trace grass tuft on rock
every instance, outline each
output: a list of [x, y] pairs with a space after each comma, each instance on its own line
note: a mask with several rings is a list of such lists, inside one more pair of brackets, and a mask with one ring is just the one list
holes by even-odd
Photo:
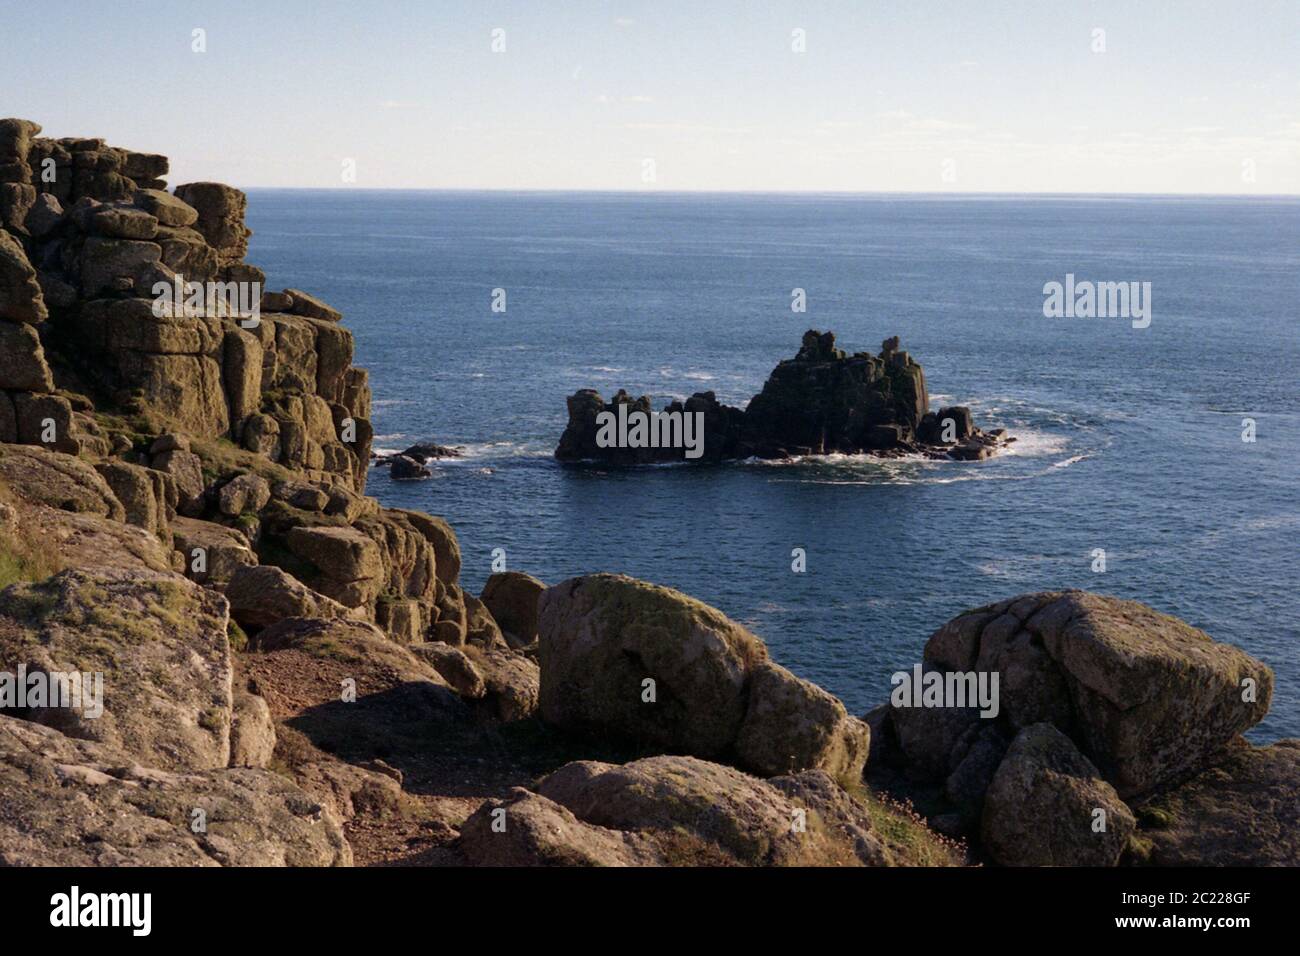
[[63, 569], [56, 552], [48, 546], [48, 542], [39, 541], [23, 527], [20, 513], [16, 509], [14, 497], [6, 485], [0, 481], [0, 507], [13, 515], [12, 520], [7, 523], [0, 522], [0, 591], [16, 583], [43, 581]]
[[968, 850], [963, 842], [944, 836], [929, 828], [909, 802], [899, 802], [885, 795], [872, 792], [865, 786], [850, 789], [850, 793], [866, 807], [874, 829], [887, 846], [897, 866], [962, 866], [968, 863]]

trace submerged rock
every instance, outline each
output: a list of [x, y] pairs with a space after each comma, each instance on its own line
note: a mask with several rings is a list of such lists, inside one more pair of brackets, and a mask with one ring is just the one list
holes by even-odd
[[390, 477], [395, 480], [417, 480], [430, 477], [432, 473], [418, 461], [404, 454], [393, 457], [390, 462]]
[[413, 445], [400, 454], [423, 464], [433, 459], [444, 458], [457, 458], [462, 457], [462, 453], [456, 448], [438, 445], [431, 442], [424, 442]]

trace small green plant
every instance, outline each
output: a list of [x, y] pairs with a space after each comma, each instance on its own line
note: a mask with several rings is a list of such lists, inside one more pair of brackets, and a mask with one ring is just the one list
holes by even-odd
[[968, 850], [964, 844], [931, 830], [909, 802], [900, 802], [884, 794], [872, 792], [864, 786], [848, 788], [851, 795], [865, 806], [874, 829], [886, 844], [897, 865], [916, 866], [960, 866], [965, 864]]
[[201, 728], [214, 732], [219, 732], [227, 725], [227, 718], [225, 712], [218, 708], [214, 707], [208, 707], [199, 714], [197, 722]]
[[232, 618], [229, 618], [227, 626], [228, 642], [232, 651], [241, 652], [246, 650], [249, 643], [249, 639], [246, 633], [238, 623]]
[[1139, 822], [1145, 829], [1167, 829], [1173, 826], [1175, 822], [1175, 817], [1169, 810], [1155, 806], [1147, 806], [1138, 811]]

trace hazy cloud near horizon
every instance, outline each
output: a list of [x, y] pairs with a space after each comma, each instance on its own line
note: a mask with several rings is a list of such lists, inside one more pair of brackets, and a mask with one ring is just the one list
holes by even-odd
[[[49, 0], [4, 17], [6, 36], [0, 115], [33, 118], [51, 136], [102, 136], [113, 144], [171, 156], [171, 183], [207, 178], [252, 187], [1032, 192], [1300, 193], [1300, 1], [1162, 2], [858, 2], [568, 3], [138, 2], [128, 8]], [[356, 181], [343, 180], [350, 159]]]

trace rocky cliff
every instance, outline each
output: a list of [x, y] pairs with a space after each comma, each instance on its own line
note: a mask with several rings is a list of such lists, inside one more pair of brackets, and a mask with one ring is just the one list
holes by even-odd
[[[566, 461], [590, 460], [616, 464], [662, 463], [695, 459], [712, 462], [753, 457], [770, 459], [838, 453], [888, 455], [919, 454], [934, 458], [980, 460], [991, 456], [1008, 438], [1001, 428], [986, 433], [975, 426], [968, 408], [956, 405], [932, 412], [923, 369], [906, 351], [900, 350], [897, 336], [883, 341], [880, 354], [861, 352], [850, 355], [835, 346], [835, 334], [808, 330], [795, 358], [780, 362], [744, 410], [719, 403], [713, 392], [696, 393], [684, 402], [674, 401], [655, 414], [646, 395], [635, 399], [621, 389], [608, 404], [595, 390], [580, 390], [568, 399], [569, 421], [556, 449], [555, 458]], [[602, 422], [623, 412], [647, 416], [700, 416], [702, 439], [698, 456], [679, 442], [648, 445], [637, 440], [612, 442], [601, 431]]]
[[[520, 571], [495, 573], [477, 598], [460, 587], [460, 544], [443, 518], [385, 507], [365, 495], [370, 394], [339, 313], [304, 291], [261, 292], [253, 312], [206, 282], [263, 285], [262, 272], [246, 262], [245, 196], [225, 185], [197, 182], [165, 192], [166, 160], [83, 139], [42, 140], [34, 122], [0, 120], [0, 865], [346, 865], [351, 863], [579, 865], [956, 865], [979, 859], [1006, 863], [1297, 862], [1297, 743], [1255, 749], [1239, 738], [1269, 707], [1272, 672], [1243, 653], [1139, 605], [1075, 593], [1032, 595], [965, 613], [926, 644], [926, 670], [992, 669], [1004, 677], [1001, 714], [987, 721], [966, 708], [888, 709], [856, 718], [835, 697], [774, 662], [761, 639], [717, 610], [675, 591], [617, 575], [593, 574], [550, 586]], [[927, 428], [924, 378], [910, 360], [843, 356], [817, 335], [756, 400], [771, 431], [714, 415], [721, 434], [763, 434], [797, 448], [814, 426], [821, 449], [858, 442], [873, 415], [908, 424], [907, 441]], [[159, 308], [159, 289], [203, 281], [196, 308]], [[889, 379], [888, 402], [863, 405], [831, 399]], [[811, 412], [785, 400], [811, 377], [828, 401]]]

